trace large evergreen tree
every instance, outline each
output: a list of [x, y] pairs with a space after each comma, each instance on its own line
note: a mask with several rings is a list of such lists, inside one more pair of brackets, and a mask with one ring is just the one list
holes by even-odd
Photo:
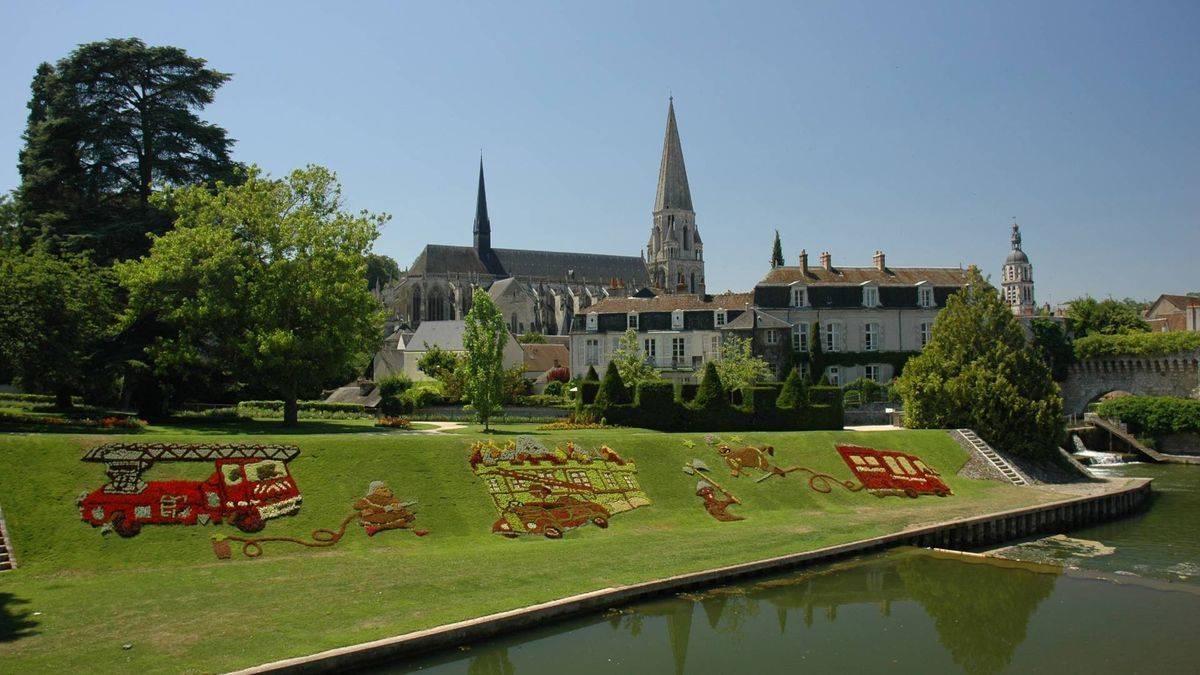
[[63, 250], [92, 251], [97, 262], [135, 257], [149, 249], [148, 233], [161, 233], [170, 227], [172, 216], [149, 200], [156, 185], [183, 185], [231, 179], [234, 167], [228, 152], [233, 142], [222, 128], [199, 119], [197, 112], [213, 101], [214, 93], [231, 76], [206, 67], [206, 62], [175, 47], [150, 47], [135, 37], [83, 44], [55, 64], [40, 64], [32, 82], [27, 127], [19, 160], [23, 243], [39, 238]]
[[600, 385], [595, 401], [596, 406], [603, 408], [612, 405], [628, 403], [629, 397], [617, 365], [615, 361], [610, 361]]
[[264, 177], [252, 166], [244, 183], [232, 186], [220, 184], [214, 192], [198, 186], [167, 190], [161, 197], [179, 217], [174, 230], [154, 240], [149, 256], [117, 265], [118, 276], [130, 296], [125, 323], [148, 322], [165, 328], [147, 350], [160, 376], [188, 370], [219, 369], [277, 394], [284, 402], [284, 423], [295, 424], [299, 396], [316, 394], [333, 379], [344, 376], [346, 364], [378, 346], [383, 315], [365, 282], [366, 256], [387, 216], [345, 212], [336, 176], [322, 167], [307, 167], [279, 180]]
[[895, 385], [904, 403], [906, 425], [919, 428], [970, 428], [999, 449], [1032, 457], [1049, 456], [1063, 439], [1062, 397], [1038, 351], [1027, 343], [1023, 330], [994, 288], [972, 267], [967, 288], [952, 295], [934, 323], [932, 338], [921, 353], [909, 360]]
[[783, 254], [779, 232], [775, 231], [771, 260], [771, 267], [776, 268], [784, 266], [785, 262]]

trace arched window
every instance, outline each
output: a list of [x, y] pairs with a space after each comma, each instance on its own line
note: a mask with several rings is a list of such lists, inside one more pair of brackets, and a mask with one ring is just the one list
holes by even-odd
[[422, 321], [422, 302], [421, 291], [419, 287], [414, 289], [411, 304], [411, 320], [414, 327]]
[[688, 228], [684, 226], [682, 233], [683, 250], [690, 250], [690, 240]]

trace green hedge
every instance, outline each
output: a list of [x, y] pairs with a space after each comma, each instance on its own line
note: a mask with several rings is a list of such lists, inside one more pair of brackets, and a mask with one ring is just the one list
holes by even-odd
[[1200, 349], [1200, 332], [1147, 332], [1116, 335], [1093, 334], [1074, 340], [1075, 357], [1079, 360], [1097, 358], [1121, 356], [1158, 356]]
[[[361, 413], [365, 412], [365, 408], [362, 404], [348, 403], [334, 403], [322, 401], [298, 401], [298, 410], [309, 412], [317, 411], [324, 412], [354, 412]], [[245, 408], [283, 413], [284, 401], [272, 400], [250, 400], [238, 402], [239, 411]]]
[[1128, 396], [1108, 400], [1096, 406], [1096, 413], [1103, 417], [1117, 419], [1127, 424], [1132, 432], [1136, 435], [1160, 436], [1173, 433], [1200, 432], [1200, 400], [1167, 397], [1145, 396]]
[[581, 411], [612, 424], [666, 431], [721, 431], [842, 429], [842, 412], [840, 392], [836, 387], [811, 387], [810, 404], [797, 409], [781, 409], [775, 406], [779, 388], [772, 386], [752, 387], [742, 393], [748, 404], [727, 406], [717, 409], [702, 409], [677, 401], [673, 384], [666, 382], [648, 382], [639, 386], [634, 403], [608, 406], [586, 405], [580, 406]]

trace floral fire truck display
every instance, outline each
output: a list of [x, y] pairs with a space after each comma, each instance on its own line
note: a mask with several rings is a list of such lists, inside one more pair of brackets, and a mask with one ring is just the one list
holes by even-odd
[[591, 523], [601, 528], [607, 528], [612, 515], [651, 504], [636, 478], [637, 467], [604, 444], [594, 452], [578, 448], [572, 443], [550, 450], [528, 437], [523, 437], [502, 447], [486, 441], [473, 444], [469, 463], [474, 473], [482, 479], [500, 515], [491, 531], [511, 539], [523, 534], [541, 535], [551, 539], [560, 539], [565, 531]]
[[948, 485], [942, 481], [938, 473], [926, 465], [920, 457], [902, 452], [838, 444], [837, 449], [843, 460], [868, 491], [878, 496], [899, 495], [915, 498], [923, 494], [944, 497], [952, 493]]
[[[104, 463], [110, 482], [91, 492], [82, 494], [77, 502], [82, 520], [93, 526], [109, 526], [122, 537], [134, 537], [144, 524], [179, 524], [190, 525], [229, 522], [248, 534], [262, 530], [266, 520], [298, 511], [302, 498], [286, 464], [300, 454], [296, 446], [235, 444], [179, 444], [111, 443], [94, 448], [85, 454], [81, 461]], [[142, 474], [155, 464], [163, 462], [212, 462], [215, 471], [204, 481], [185, 480], [143, 481]]]

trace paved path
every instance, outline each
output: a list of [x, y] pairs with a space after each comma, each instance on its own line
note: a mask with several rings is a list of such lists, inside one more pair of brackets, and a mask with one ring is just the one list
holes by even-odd
[[894, 431], [903, 430], [903, 427], [900, 427], [892, 425], [862, 425], [858, 426], [848, 426], [844, 427], [844, 430], [851, 431]]
[[432, 425], [436, 427], [432, 429], [413, 429], [413, 433], [431, 434], [442, 433], [442, 432], [466, 428], [466, 424], [455, 422], [419, 421], [413, 424]]

